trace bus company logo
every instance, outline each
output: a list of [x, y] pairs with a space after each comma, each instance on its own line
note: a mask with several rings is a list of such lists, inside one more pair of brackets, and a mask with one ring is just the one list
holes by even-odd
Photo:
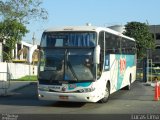
[[64, 87], [63, 85], [62, 90], [64, 93], [67, 89], [67, 87], [65, 86]]
[[77, 87], [76, 84], [70, 84], [69, 87], [69, 89], [75, 89]]
[[121, 58], [120, 61], [120, 74], [123, 75], [126, 69], [126, 59], [125, 58]]
[[66, 87], [62, 87], [62, 90], [63, 92], [66, 91], [67, 88]]

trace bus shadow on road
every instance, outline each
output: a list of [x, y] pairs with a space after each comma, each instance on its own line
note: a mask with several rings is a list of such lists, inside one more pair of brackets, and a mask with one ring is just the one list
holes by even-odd
[[87, 103], [79, 102], [63, 102], [59, 101], [61, 102], [57, 102], [51, 105], [54, 107], [62, 107], [65, 108], [63, 107], [68, 108], [77, 108], [82, 107]]
[[0, 105], [5, 105], [20, 106], [41, 106], [46, 107], [44, 106], [49, 107], [58, 107], [73, 108], [78, 108], [82, 107], [87, 103], [79, 102], [63, 102], [51, 101], [39, 100], [37, 97], [33, 96], [24, 96], [24, 95], [19, 93], [19, 95], [17, 92], [16, 94], [4, 96], [0, 96]]

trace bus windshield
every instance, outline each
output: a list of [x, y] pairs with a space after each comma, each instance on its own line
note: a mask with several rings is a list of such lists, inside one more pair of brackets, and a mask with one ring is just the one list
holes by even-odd
[[45, 49], [42, 51], [41, 49], [41, 57], [39, 67], [39, 79], [48, 81], [52, 82], [57, 81], [64, 81], [62, 80], [69, 81], [82, 81], [93, 80], [94, 78], [93, 64], [92, 60], [93, 56], [93, 50], [91, 49], [51, 49]]
[[41, 45], [39, 46], [44, 47], [65, 47], [69, 46], [74, 47], [94, 47], [96, 42], [96, 33], [94, 32], [44, 32], [42, 36]]

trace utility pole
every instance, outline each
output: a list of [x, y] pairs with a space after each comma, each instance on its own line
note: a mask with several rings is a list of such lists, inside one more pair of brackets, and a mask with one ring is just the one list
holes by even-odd
[[33, 38], [32, 36], [33, 45], [35, 45], [35, 32], [33, 32]]

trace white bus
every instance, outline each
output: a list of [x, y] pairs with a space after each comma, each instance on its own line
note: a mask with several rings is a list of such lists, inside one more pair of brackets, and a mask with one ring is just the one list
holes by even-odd
[[134, 82], [136, 78], [136, 60], [135, 39], [131, 38], [112, 30], [108, 28], [97, 27], [91, 26], [72, 26], [68, 27], [65, 27], [45, 30], [43, 33], [40, 46], [40, 58], [38, 72], [38, 95], [40, 100], [66, 101], [83, 102], [100, 102], [104, 103], [108, 101], [110, 94], [111, 94], [124, 87], [129, 90], [132, 82]]

